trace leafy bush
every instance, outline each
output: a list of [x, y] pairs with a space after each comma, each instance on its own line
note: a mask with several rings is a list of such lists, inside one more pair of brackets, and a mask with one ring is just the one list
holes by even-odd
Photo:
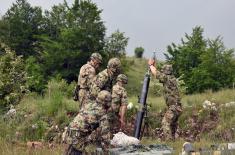
[[135, 52], [136, 59], [137, 58], [142, 58], [144, 52], [144, 48], [142, 47], [136, 47], [134, 52]]
[[29, 88], [30, 91], [41, 93], [46, 87], [46, 82], [47, 84], [46, 77], [43, 72], [42, 67], [37, 61], [35, 57], [31, 56], [26, 60], [26, 70], [28, 75], [27, 84]]
[[[79, 110], [79, 106], [78, 102], [74, 102], [71, 97], [72, 91], [76, 83], [69, 84], [64, 80], [60, 78], [51, 79], [48, 84], [44, 96], [34, 93], [30, 93], [24, 96], [21, 102], [15, 107], [16, 111], [16, 116], [9, 118], [3, 116], [5, 115], [0, 116], [0, 136], [10, 141], [19, 140], [42, 140], [40, 139], [49, 140], [53, 135], [57, 135], [53, 131], [49, 131], [52, 126], [58, 126], [59, 130], [63, 129], [71, 120], [78, 111]], [[16, 135], [17, 131], [21, 136], [16, 139]]]
[[15, 52], [11, 50], [6, 46], [4, 44], [0, 44], [0, 50], [4, 52], [3, 53], [0, 57], [0, 105], [2, 106], [6, 106], [10, 104], [18, 104], [21, 99], [23, 95], [23, 94], [26, 90], [26, 73], [24, 69], [25, 65], [21, 57], [20, 56], [16, 56]]
[[[65, 80], [57, 78], [58, 79], [53, 79], [48, 82], [47, 88], [45, 96], [45, 100], [42, 101], [40, 105], [40, 107], [42, 111], [43, 114], [47, 116], [57, 116], [58, 113], [62, 111], [60, 110], [66, 110], [67, 108], [67, 104], [71, 104], [69, 103], [67, 103], [66, 98], [68, 98], [72, 99], [72, 91], [75, 85], [74, 83], [73, 83], [69, 85]], [[73, 102], [72, 100], [71, 102]]]
[[61, 95], [65, 97], [72, 98], [72, 94], [74, 87], [75, 89], [76, 82], [73, 82], [70, 84], [67, 83], [66, 80], [63, 79], [58, 76], [55, 78], [51, 79], [48, 83], [46, 93], [48, 95], [52, 95], [56, 93], [56, 92], [61, 93]]

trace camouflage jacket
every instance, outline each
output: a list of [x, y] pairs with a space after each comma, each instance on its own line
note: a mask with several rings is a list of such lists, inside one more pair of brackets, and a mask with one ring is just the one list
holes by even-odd
[[112, 87], [114, 82], [115, 82], [116, 79], [112, 77], [109, 76], [107, 69], [105, 69], [96, 76], [92, 84], [91, 83], [90, 94], [89, 99], [93, 100], [97, 97], [98, 93], [102, 90], [106, 90], [110, 92], [111, 92]]
[[78, 79], [78, 85], [80, 85], [80, 88], [83, 89], [88, 89], [89, 91], [91, 83], [93, 82], [94, 78], [96, 75], [96, 71], [94, 67], [88, 62], [88, 63], [84, 65], [81, 67]]
[[180, 105], [181, 107], [180, 98], [179, 91], [177, 86], [177, 82], [175, 76], [173, 75], [168, 75], [163, 73], [159, 71], [157, 71], [156, 78], [160, 80], [158, 81], [162, 83], [164, 88], [163, 91], [164, 96], [166, 103], [168, 106], [175, 105]]
[[127, 97], [127, 93], [124, 87], [121, 86], [117, 84], [115, 84], [112, 89], [112, 110], [117, 113], [119, 112], [120, 106], [125, 105], [129, 104], [128, 103]]
[[79, 112], [79, 113], [70, 124], [70, 128], [73, 128], [83, 132], [88, 132], [94, 130], [92, 127], [94, 126], [92, 125], [97, 125], [100, 121], [101, 118], [106, 114], [106, 110], [102, 107], [102, 105], [96, 102], [89, 102], [88, 104], [84, 105], [84, 106]]

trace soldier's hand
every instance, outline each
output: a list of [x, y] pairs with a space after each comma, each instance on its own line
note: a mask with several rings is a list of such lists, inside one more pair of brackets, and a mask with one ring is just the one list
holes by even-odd
[[157, 73], [157, 71], [155, 65], [155, 60], [153, 59], [149, 59], [148, 63], [149, 65], [150, 70], [155, 77]]
[[153, 65], [154, 66], [155, 64], [155, 60], [154, 59], [150, 59], [148, 60], [148, 64], [149, 66]]
[[120, 126], [121, 124], [120, 129], [123, 130], [124, 129], [126, 125], [125, 121], [121, 120], [120, 121]]

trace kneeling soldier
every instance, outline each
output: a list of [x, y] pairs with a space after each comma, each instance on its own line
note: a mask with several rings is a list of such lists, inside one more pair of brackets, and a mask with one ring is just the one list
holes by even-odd
[[87, 145], [91, 143], [99, 141], [101, 142], [102, 140], [101, 147], [107, 147], [107, 144], [108, 146], [110, 140], [109, 125], [107, 117], [108, 109], [110, 109], [111, 101], [111, 95], [108, 91], [104, 90], [99, 93], [97, 98], [95, 102], [92, 103], [92, 102], [85, 104], [83, 108], [81, 109], [79, 113], [70, 124], [69, 127], [67, 134], [66, 142], [70, 145], [68, 149], [66, 151], [66, 155], [70, 155], [74, 153], [73, 151], [77, 150], [77, 151], [81, 153], [81, 152], [85, 151]]

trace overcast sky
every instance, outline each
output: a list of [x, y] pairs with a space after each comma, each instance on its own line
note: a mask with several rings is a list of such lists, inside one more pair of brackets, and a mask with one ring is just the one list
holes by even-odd
[[[165, 47], [173, 42], [178, 44], [185, 33], [191, 34], [192, 28], [198, 25], [202, 26], [204, 29], [204, 34], [205, 38], [214, 38], [219, 35], [223, 37], [223, 40], [227, 48], [235, 48], [235, 0], [93, 0], [93, 2], [97, 3], [98, 7], [103, 10], [102, 14], [102, 18], [105, 23], [107, 30], [106, 35], [108, 36], [113, 32], [118, 29], [126, 35], [129, 39], [127, 50], [128, 55], [134, 55], [134, 51], [135, 47], [141, 46], [145, 49], [144, 56], [148, 57], [152, 56], [152, 52], [157, 52], [158, 59], [164, 59], [163, 52], [167, 51]], [[27, 0], [34, 6], [40, 6], [44, 9], [50, 9], [52, 5], [64, 2], [61, 0]], [[0, 13], [2, 16], [15, 0], [0, 0]], [[74, 0], [67, 0], [70, 5]]]

